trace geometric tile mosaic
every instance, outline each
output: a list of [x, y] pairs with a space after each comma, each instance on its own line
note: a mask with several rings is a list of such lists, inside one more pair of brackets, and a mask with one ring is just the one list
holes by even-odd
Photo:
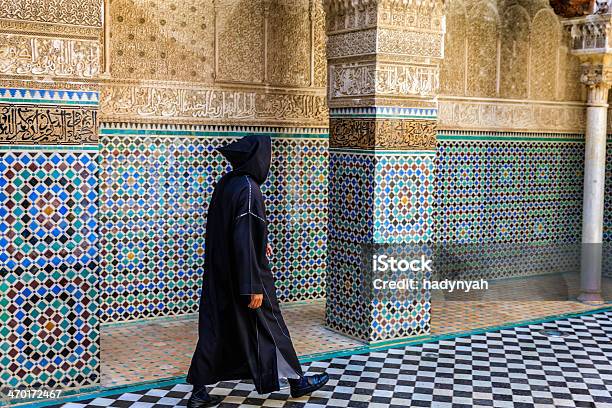
[[97, 150], [43, 149], [7, 149], [0, 150], [0, 384], [12, 386], [76, 387], [96, 383], [99, 379], [99, 342], [97, 258], [98, 233], [96, 224], [98, 175]]
[[326, 323], [331, 328], [366, 341], [374, 342], [387, 339], [425, 334], [429, 331], [429, 301], [427, 292], [416, 293], [400, 297], [394, 294], [373, 293], [371, 270], [365, 266], [363, 257], [366, 245], [377, 243], [411, 244], [429, 241], [433, 211], [432, 205], [434, 181], [434, 156], [425, 154], [411, 154], [356, 152], [335, 150], [330, 153], [330, 238], [328, 242], [328, 262], [330, 266], [327, 284], [327, 300]]
[[[199, 292], [204, 271], [204, 239], [208, 203], [216, 182], [230, 167], [215, 148], [233, 140], [231, 134], [220, 132], [194, 137], [177, 135], [171, 130], [153, 136], [114, 134], [110, 128], [101, 135], [100, 217], [101, 233], [101, 318], [103, 322], [119, 321], [196, 312], [199, 304]], [[274, 249], [272, 258], [280, 301], [290, 301], [322, 298], [325, 290], [325, 265], [327, 218], [327, 140], [321, 136], [299, 137], [273, 135], [273, 159], [270, 176], [263, 187], [270, 224], [270, 239]]]
[[[577, 141], [491, 141], [473, 140], [438, 141], [435, 198], [435, 242], [450, 254], [449, 262], [467, 266], [452, 271], [455, 277], [460, 273], [475, 276], [484, 272], [489, 279], [572, 271], [579, 267], [579, 246], [581, 230], [584, 150], [584, 143]], [[441, 263], [448, 262], [438, 255]]]
[[432, 240], [433, 222], [433, 199], [435, 184], [434, 163], [435, 155], [412, 155], [408, 156], [394, 155], [377, 155], [376, 160], [376, 173], [374, 201], [374, 241], [383, 243], [396, 242], [425, 242]]

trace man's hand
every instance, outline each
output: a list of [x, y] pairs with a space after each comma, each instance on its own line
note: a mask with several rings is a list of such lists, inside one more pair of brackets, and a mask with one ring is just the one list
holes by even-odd
[[252, 309], [257, 309], [262, 306], [263, 300], [263, 294], [253, 294], [252, 293], [250, 302], [248, 306], [248, 307]]
[[270, 244], [267, 244], [266, 251], [266, 255], [269, 259], [271, 257], [273, 252], [272, 247]]

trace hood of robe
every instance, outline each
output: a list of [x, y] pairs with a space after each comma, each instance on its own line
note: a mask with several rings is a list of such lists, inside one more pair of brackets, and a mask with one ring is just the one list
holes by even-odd
[[234, 172], [244, 173], [252, 177], [258, 184], [262, 184], [266, 179], [269, 172], [271, 161], [271, 140], [270, 136], [248, 135], [241, 139], [216, 149], [231, 163]]

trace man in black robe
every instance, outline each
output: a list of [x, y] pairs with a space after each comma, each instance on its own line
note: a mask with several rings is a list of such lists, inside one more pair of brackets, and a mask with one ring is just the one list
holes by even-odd
[[271, 250], [267, 242], [268, 232], [264, 201], [260, 187], [267, 177], [271, 161], [271, 142], [270, 137], [251, 135], [218, 149], [232, 165], [233, 170], [220, 179], [214, 190], [208, 212], [205, 245], [205, 269], [199, 313], [199, 338], [186, 381], [194, 386], [187, 407], [194, 408], [213, 406], [221, 401], [222, 397], [209, 395], [205, 386], [221, 381], [251, 379], [260, 394], [279, 391], [279, 378], [288, 378], [292, 397], [300, 397], [323, 387], [329, 378], [326, 373], [310, 376], [304, 376], [280, 311], [273, 277], [268, 260]]

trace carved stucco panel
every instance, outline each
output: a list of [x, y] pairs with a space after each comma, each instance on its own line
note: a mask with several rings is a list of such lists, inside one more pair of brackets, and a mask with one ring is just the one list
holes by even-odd
[[327, 36], [325, 30], [325, 12], [323, 6], [323, 0], [312, 0], [314, 8], [314, 20], [313, 24], [314, 38], [314, 47], [313, 51], [314, 55], [314, 72], [313, 85], [319, 87], [327, 87], [327, 57], [326, 53], [327, 47]]
[[214, 28], [212, 3], [193, 0], [188, 0], [177, 2], [162, 0], [147, 1], [143, 0], [114, 0], [111, 4], [111, 72], [113, 77], [119, 79], [143, 79], [212, 82], [214, 61]]
[[215, 0], [215, 7], [217, 38], [216, 42], [217, 62], [217, 70], [216, 81], [234, 81], [256, 83], [261, 83], [265, 80], [264, 53], [265, 48], [264, 25], [264, 4], [262, 0]]
[[531, 58], [531, 98], [539, 100], [554, 100], [557, 95], [557, 74], [559, 54], [560, 32], [559, 22], [557, 16], [550, 10], [545, 9], [539, 12], [533, 20]]
[[97, 107], [87, 107], [44, 105], [20, 105], [0, 103], [0, 144], [77, 144], [96, 143], [98, 134]]
[[375, 28], [362, 31], [357, 31], [337, 34], [333, 34], [328, 37], [328, 58], [334, 58], [347, 57], [368, 54], [372, 54], [376, 53], [376, 41], [377, 33]]
[[305, 86], [310, 85], [311, 68], [310, 64], [311, 42], [310, 0], [279, 0], [270, 3], [268, 31], [269, 38], [268, 43], [268, 79], [272, 85]]
[[467, 49], [466, 46], [466, 15], [465, 8], [461, 0], [454, 0], [449, 3], [446, 23], [445, 48], [444, 58], [441, 64], [441, 70], [440, 77], [442, 94], [459, 96], [465, 94], [466, 56]]
[[382, 28], [377, 29], [377, 51], [381, 53], [385, 53], [397, 55], [430, 58], [443, 58], [443, 43], [444, 39], [442, 34], [428, 32], [410, 31]]
[[103, 19], [102, 12], [102, 8], [103, 0], [0, 0], [0, 18], [5, 19], [12, 19], [74, 25], [101, 27]]
[[312, 124], [326, 120], [328, 114], [324, 95], [312, 94], [295, 94], [269, 93], [253, 90], [229, 90], [213, 88], [182, 88], [151, 86], [120, 86], [108, 85], [103, 88], [100, 105], [104, 121], [123, 120], [155, 122], [160, 121], [175, 121], [193, 123], [202, 123], [212, 121], [229, 124], [242, 121], [291, 121]]
[[27, 75], [61, 77], [90, 79], [96, 77], [100, 71], [100, 46], [98, 41], [63, 39], [56, 39], [22, 35], [0, 33], [0, 74], [7, 75], [17, 75], [22, 76]]
[[508, 131], [541, 131], [564, 132], [583, 132], [585, 124], [585, 111], [583, 106], [508, 103], [503, 101], [489, 102], [479, 102], [448, 100], [440, 100], [439, 105], [439, 126], [444, 129], [485, 130]]
[[467, 75], [467, 95], [472, 96], [495, 97], [497, 92], [497, 63], [498, 47], [499, 25], [497, 10], [484, 1], [470, 8], [468, 22], [468, 52]]
[[347, 148], [393, 150], [433, 150], [436, 146], [436, 122], [432, 120], [392, 119], [379, 119], [331, 118], [330, 123], [330, 148]]
[[[519, 99], [528, 97], [528, 79], [530, 44], [530, 19], [525, 9], [519, 6], [515, 6], [506, 10], [503, 16], [501, 37], [500, 92], [500, 97]], [[556, 48], [556, 43], [552, 46]]]

